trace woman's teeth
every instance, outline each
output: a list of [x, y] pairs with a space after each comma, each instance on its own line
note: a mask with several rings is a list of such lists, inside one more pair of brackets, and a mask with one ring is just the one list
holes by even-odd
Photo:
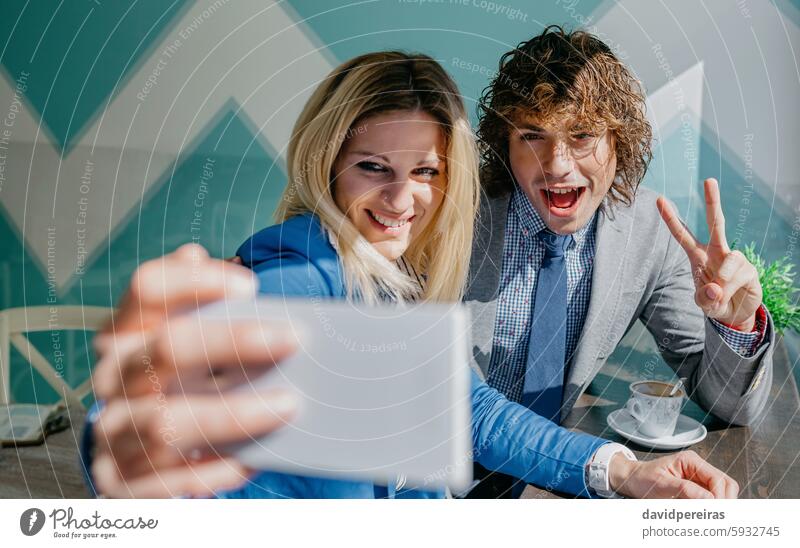
[[389, 228], [397, 228], [401, 227], [405, 225], [409, 222], [409, 219], [399, 220], [386, 218], [378, 214], [368, 210], [371, 217], [379, 223]]

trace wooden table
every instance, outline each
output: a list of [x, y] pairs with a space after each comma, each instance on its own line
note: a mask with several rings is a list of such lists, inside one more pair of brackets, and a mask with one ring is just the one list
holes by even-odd
[[[730, 427], [708, 415], [692, 402], [687, 403], [684, 412], [705, 424], [709, 432], [706, 439], [692, 448], [715, 466], [725, 471], [740, 483], [742, 498], [800, 498], [800, 399], [785, 346], [779, 344], [775, 350], [774, 377], [770, 401], [765, 412], [753, 427]], [[84, 484], [78, 453], [78, 444], [85, 415], [84, 410], [70, 410], [71, 427], [47, 438], [43, 446], [0, 449], [0, 498], [85, 498], [90, 495]], [[635, 373], [621, 368], [604, 369], [596, 379], [588, 393], [581, 398], [566, 422], [566, 426], [629, 445], [641, 460], [655, 458], [669, 452], [645, 449], [623, 439], [607, 426], [606, 417], [611, 411], [621, 408], [628, 396], [628, 383], [637, 380]], [[559, 498], [558, 494], [528, 485], [522, 498]]]
[[82, 409], [69, 408], [70, 427], [47, 437], [44, 444], [36, 446], [0, 448], [0, 498], [89, 498], [89, 492], [85, 486], [78, 450], [81, 432], [86, 412]]
[[[704, 424], [709, 431], [706, 439], [690, 448], [712, 464], [737, 480], [740, 486], [740, 498], [800, 498], [800, 400], [796, 383], [791, 371], [792, 366], [784, 344], [777, 344], [774, 355], [774, 376], [770, 399], [764, 412], [751, 427], [729, 426], [705, 412], [692, 402], [687, 403], [683, 412]], [[666, 451], [646, 449], [621, 437], [607, 425], [606, 418], [613, 411], [622, 407], [629, 396], [629, 383], [640, 379], [626, 369], [610, 367], [596, 378], [591, 387], [580, 399], [566, 421], [565, 426], [624, 444], [634, 451], [640, 460], [648, 460], [671, 453]], [[529, 485], [523, 493], [522, 498], [564, 498], [564, 495]]]

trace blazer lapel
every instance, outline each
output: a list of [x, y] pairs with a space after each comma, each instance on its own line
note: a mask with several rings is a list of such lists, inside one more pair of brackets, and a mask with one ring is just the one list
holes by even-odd
[[[617, 318], [623, 290], [630, 278], [629, 270], [626, 266], [628, 241], [632, 237], [633, 207], [609, 207], [605, 203], [598, 213], [596, 243], [589, 306], [576, 349], [568, 366], [564, 397], [564, 411], [569, 410], [614, 349], [626, 330], [629, 318]], [[465, 302], [471, 314], [472, 366], [486, 378], [492, 349], [507, 218], [511, 193], [484, 201], [476, 225]]]
[[630, 237], [633, 217], [633, 209], [625, 206], [609, 207], [605, 202], [598, 212], [596, 232], [596, 246], [592, 276], [591, 291], [587, 313], [575, 351], [569, 364], [564, 396], [564, 416], [568, 413], [577, 399], [614, 349], [627, 328], [627, 319], [616, 318], [627, 278], [626, 255], [627, 242]]
[[488, 372], [489, 360], [491, 356], [499, 283], [502, 266], [502, 255], [505, 237], [508, 210], [511, 192], [502, 196], [483, 200], [476, 223], [470, 266], [470, 270], [465, 300], [471, 315], [472, 365], [484, 379]]

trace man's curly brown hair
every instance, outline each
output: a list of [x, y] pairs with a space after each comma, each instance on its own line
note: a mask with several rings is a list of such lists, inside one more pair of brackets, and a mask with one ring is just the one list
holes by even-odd
[[481, 182], [489, 195], [496, 196], [512, 190], [514, 183], [508, 160], [509, 129], [522, 117], [533, 117], [541, 126], [568, 116], [575, 119], [583, 131], [608, 130], [612, 133], [617, 162], [616, 173], [608, 197], [613, 202], [618, 201], [630, 205], [652, 157], [651, 145], [652, 129], [645, 115], [645, 97], [640, 84], [606, 44], [592, 34], [582, 31], [566, 32], [561, 26], [551, 25], [540, 34], [501, 56], [499, 70], [492, 82], [484, 91], [479, 104], [479, 126], [477, 131], [482, 157]]

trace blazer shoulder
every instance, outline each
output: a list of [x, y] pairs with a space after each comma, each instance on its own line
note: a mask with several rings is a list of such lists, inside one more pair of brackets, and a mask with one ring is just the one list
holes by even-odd
[[658, 212], [656, 205], [656, 201], [661, 194], [649, 188], [641, 187], [637, 191], [634, 200], [634, 207], [643, 211], [641, 212], [654, 219], [660, 219], [660, 215]]
[[632, 204], [629, 208], [629, 214], [634, 218], [637, 225], [647, 224], [652, 225], [657, 225], [661, 220], [656, 204], [657, 199], [661, 194], [651, 189], [643, 187], [639, 187], [636, 193]]
[[[675, 246], [679, 247], [673, 238], [669, 229], [663, 220], [656, 204], [657, 200], [662, 194], [649, 188], [640, 187], [637, 192], [634, 202], [635, 211], [634, 216], [636, 229], [647, 235], [655, 247], [664, 248], [666, 253], [667, 249]], [[667, 199], [675, 208], [675, 203], [667, 198]]]
[[611, 207], [611, 212], [605, 213], [615, 219], [611, 222], [624, 232], [636, 235], [635, 240], [641, 240], [649, 246], [661, 247], [667, 244], [671, 236], [667, 226], [663, 221], [657, 207], [656, 202], [661, 194], [651, 189], [639, 186], [631, 205], [619, 204]]
[[677, 257], [675, 247], [671, 242], [672, 237], [657, 208], [656, 203], [659, 193], [650, 189], [639, 187], [631, 205], [617, 204], [610, 206], [603, 204], [597, 231], [598, 247], [596, 261], [598, 265], [611, 261], [616, 265], [623, 256], [625, 263], [625, 275], [631, 276], [631, 280], [644, 277], [651, 278], [664, 270], [664, 264], [672, 264]]

